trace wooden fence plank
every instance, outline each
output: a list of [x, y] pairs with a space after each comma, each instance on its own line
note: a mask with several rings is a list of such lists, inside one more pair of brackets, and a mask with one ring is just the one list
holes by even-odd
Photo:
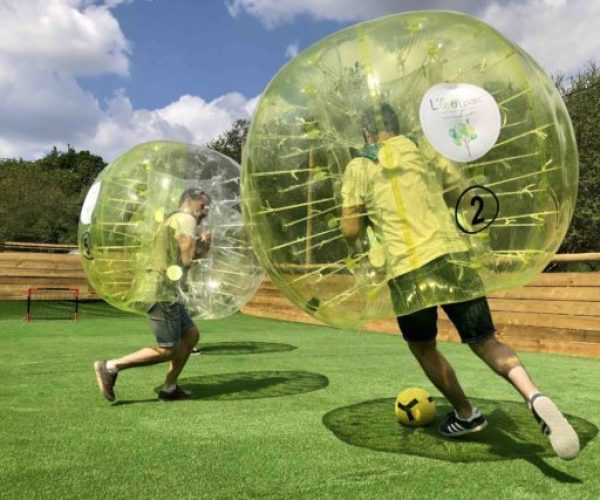
[[[571, 355], [600, 356], [600, 273], [550, 273], [540, 276], [530, 285], [518, 289], [491, 294], [489, 300], [497, 330], [498, 336], [517, 349], [551, 352]], [[266, 278], [255, 296], [241, 311], [245, 313], [277, 319], [321, 325], [323, 324], [290, 302], [274, 285], [270, 279]], [[440, 311], [438, 339], [455, 342], [460, 341], [456, 331], [444, 313]], [[395, 318], [368, 322], [362, 329], [395, 334], [399, 333]], [[342, 277], [338, 280], [329, 280], [325, 286], [327, 290], [346, 285], [347, 277]]]
[[600, 301], [600, 288], [596, 287], [546, 287], [528, 286], [511, 290], [500, 292], [495, 292], [489, 295], [490, 298], [502, 298], [532, 300], [549, 300], [572, 301]]
[[549, 300], [509, 299], [489, 298], [488, 301], [492, 311], [507, 311], [536, 313], [553, 314], [561, 314], [583, 316], [596, 316], [600, 317], [600, 301], [596, 302], [592, 301], [577, 301]]

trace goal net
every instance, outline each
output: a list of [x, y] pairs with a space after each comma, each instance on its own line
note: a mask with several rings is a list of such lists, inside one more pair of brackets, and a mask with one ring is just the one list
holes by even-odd
[[29, 287], [27, 290], [27, 300], [26, 321], [39, 320], [64, 319], [69, 319], [77, 321], [79, 318], [79, 288], [53, 287]]

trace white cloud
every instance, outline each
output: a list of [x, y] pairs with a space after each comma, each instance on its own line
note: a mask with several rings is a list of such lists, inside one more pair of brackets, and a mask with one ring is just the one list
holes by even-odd
[[93, 133], [102, 114], [98, 101], [78, 85], [77, 76], [110, 73], [127, 75], [129, 48], [116, 20], [107, 9], [77, 0], [1, 0], [0, 5], [0, 117], [0, 157], [19, 156], [27, 158], [41, 155], [53, 145]]
[[494, 3], [488, 7], [481, 18], [493, 26], [510, 39], [516, 42], [524, 49], [548, 72], [554, 74], [560, 71], [567, 73], [575, 72], [591, 60], [597, 60], [600, 49], [600, 38], [597, 33], [600, 16], [600, 1], [580, 0], [530, 0], [526, 2], [515, 2], [504, 6]]
[[288, 58], [293, 58], [297, 56], [299, 52], [299, 47], [297, 42], [296, 42], [289, 44], [286, 48], [285, 52], [285, 56]]
[[226, 94], [208, 102], [199, 97], [187, 95], [181, 97], [176, 101], [162, 108], [154, 110], [134, 110], [127, 96], [120, 92], [109, 102], [106, 114], [102, 117], [94, 134], [83, 138], [77, 143], [72, 143], [75, 147], [101, 153], [105, 160], [110, 161], [123, 152], [137, 144], [152, 140], [167, 139], [196, 144], [204, 144], [228, 130], [233, 122], [238, 119], [249, 119], [258, 98], [249, 100], [239, 93]]
[[95, 97], [81, 88], [77, 80], [80, 76], [111, 73], [128, 77], [130, 47], [110, 9], [133, 0], [106, 0], [102, 6], [90, 0], [0, 0], [0, 157], [36, 158], [45, 155], [53, 145], [63, 149], [69, 144], [78, 149], [88, 149], [109, 161], [140, 142], [158, 139], [169, 139], [201, 144], [209, 141], [227, 130], [237, 118], [250, 118], [259, 97], [248, 100], [239, 93], [226, 94], [208, 102], [199, 97], [186, 95], [159, 110], [134, 109], [128, 97], [120, 90], [103, 108]]
[[256, 17], [266, 26], [270, 28], [289, 22], [301, 15], [306, 15], [318, 20], [325, 20], [343, 22], [366, 20], [389, 14], [416, 10], [436, 8], [448, 10], [449, 9], [467, 12], [477, 11], [482, 2], [478, 0], [454, 0], [451, 4], [444, 0], [431, 0], [427, 1], [419, 0], [324, 0], [226, 0], [226, 6], [231, 16], [236, 17], [243, 12]]
[[314, 19], [341, 22], [361, 21], [389, 14], [426, 9], [454, 10], [477, 16], [497, 29], [528, 52], [550, 73], [555, 73], [559, 70], [569, 73], [581, 68], [590, 60], [597, 59], [600, 52], [600, 38], [597, 34], [597, 28], [600, 17], [600, 2], [585, 0], [500, 0], [454, 0], [450, 2], [443, 0], [372, 0], [368, 2], [363, 0], [226, 0], [226, 5], [233, 18], [245, 13], [257, 18], [269, 29], [292, 21], [299, 16], [308, 16]]
[[51, 68], [56, 71], [78, 76], [108, 73], [128, 75], [128, 56], [130, 49], [117, 21], [108, 9], [100, 6], [86, 4], [79, 0], [3, 0], [0, 4], [0, 53], [3, 58], [16, 61], [26, 61], [30, 67]]

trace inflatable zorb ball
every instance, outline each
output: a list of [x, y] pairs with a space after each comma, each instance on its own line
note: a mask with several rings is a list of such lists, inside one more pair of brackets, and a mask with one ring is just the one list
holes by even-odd
[[[126, 152], [103, 170], [89, 190], [81, 212], [78, 235], [84, 270], [91, 285], [102, 298], [119, 309], [144, 314], [150, 305], [156, 302], [178, 300], [184, 304], [192, 316], [204, 319], [222, 318], [234, 313], [250, 299], [260, 284], [262, 271], [245, 232], [240, 209], [239, 165], [227, 157], [208, 148], [168, 141], [156, 141], [139, 145]], [[189, 269], [180, 264], [175, 231], [167, 229], [169, 220], [179, 212], [181, 195], [193, 188], [203, 191], [211, 200], [207, 216], [193, 230], [193, 237], [206, 239], [210, 234], [211, 246], [196, 254]]]
[[438, 304], [458, 302], [526, 284], [546, 266], [564, 238], [573, 213], [578, 180], [578, 160], [572, 127], [565, 107], [551, 80], [522, 49], [482, 22], [467, 15], [448, 12], [424, 11], [390, 16], [344, 29], [311, 46], [282, 68], [263, 93], [248, 134], [243, 165], [244, 215], [257, 255], [277, 286], [297, 305], [330, 325], [357, 327], [370, 320], [406, 314]]

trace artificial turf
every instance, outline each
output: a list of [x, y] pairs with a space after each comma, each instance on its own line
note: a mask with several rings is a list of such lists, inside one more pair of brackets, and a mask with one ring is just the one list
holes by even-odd
[[[454, 441], [438, 437], [434, 427], [413, 430], [400, 427], [393, 418], [393, 398], [401, 389], [417, 385], [439, 395], [424, 377], [401, 339], [396, 336], [332, 329], [255, 318], [239, 314], [225, 320], [201, 322], [203, 355], [191, 357], [179, 381], [194, 393], [192, 401], [157, 403], [156, 392], [164, 378], [164, 364], [121, 372], [116, 385], [117, 401], [111, 405], [100, 396], [92, 369], [93, 360], [115, 357], [151, 344], [153, 338], [145, 318], [121, 314], [99, 306], [82, 308], [82, 321], [22, 321], [19, 308], [0, 304], [0, 431], [0, 498], [394, 498], [600, 498], [600, 446], [597, 435], [600, 422], [600, 360], [521, 352], [521, 358], [541, 388], [555, 399], [579, 432], [583, 448], [578, 459], [566, 463], [555, 457], [521, 400], [508, 384], [490, 372], [464, 345], [442, 344], [441, 348], [455, 366], [466, 391], [487, 414], [491, 425], [473, 438]], [[448, 409], [446, 401], [437, 396], [437, 423]]]

